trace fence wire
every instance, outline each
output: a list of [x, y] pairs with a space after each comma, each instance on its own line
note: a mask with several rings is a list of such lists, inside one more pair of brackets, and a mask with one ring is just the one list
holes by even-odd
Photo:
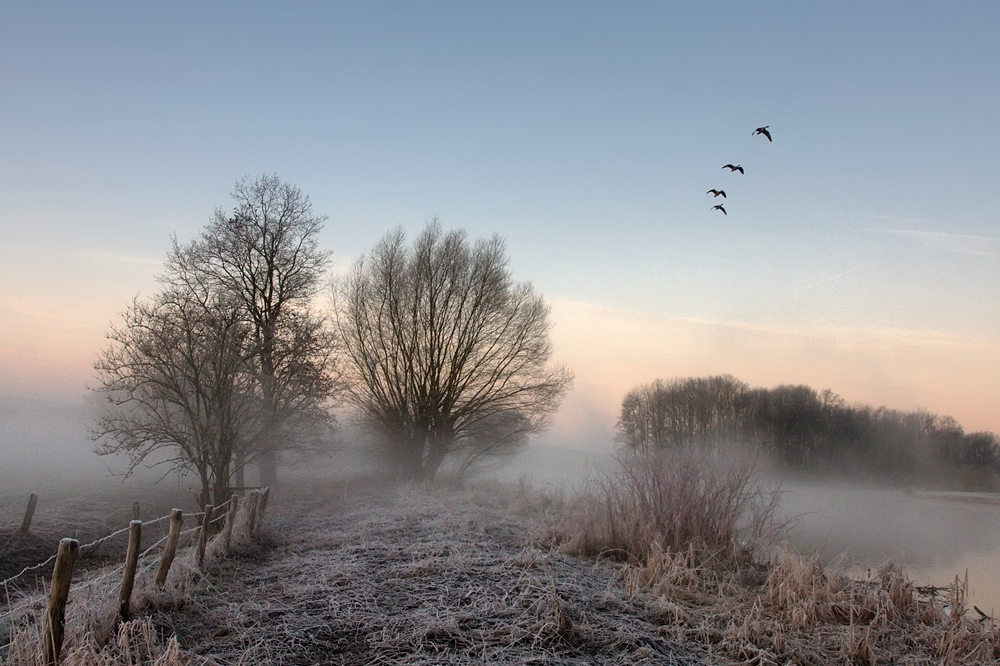
[[[17, 574], [1, 581], [0, 586], [5, 586], [30, 572], [45, 566], [56, 559], [57, 554], [53, 554], [43, 562], [25, 567]], [[130, 524], [111, 533], [101, 538], [79, 546], [81, 553], [86, 549], [92, 548], [130, 530]], [[140, 521], [144, 527], [158, 523], [171, 518], [171, 513], [146, 521]], [[232, 503], [233, 497], [213, 509], [213, 512], [227, 506]], [[212, 525], [225, 518], [225, 513], [211, 520]], [[204, 511], [191, 514], [195, 518], [204, 517]], [[180, 533], [183, 534], [198, 529], [200, 525]], [[165, 538], [160, 540], [157, 544], [162, 542]]]
[[[17, 574], [0, 581], [0, 585], [6, 594], [8, 610], [0, 615], [0, 621], [31, 607], [44, 607], [46, 600], [44, 594], [14, 607], [10, 607], [10, 595], [9, 584], [30, 573], [51, 564], [57, 557], [57, 552], [42, 562], [25, 567]], [[74, 591], [79, 592], [87, 589], [99, 582], [122, 572], [125, 567], [123, 563], [100, 575], [73, 586]], [[131, 524], [79, 547], [80, 553], [85, 549], [93, 548], [132, 529]], [[166, 534], [138, 555], [138, 560], [142, 561], [160, 547], [170, 537]], [[193, 527], [182, 531], [177, 536], [186, 535], [200, 530], [205, 511], [190, 514], [200, 522]], [[152, 525], [170, 519], [172, 514], [168, 514], [148, 521], [140, 521], [143, 526]], [[223, 509], [235, 501], [236, 496], [232, 496], [225, 502], [213, 508], [213, 512]], [[228, 513], [221, 513], [212, 520], [208, 524], [215, 524], [226, 519]], [[147, 561], [143, 566], [143, 574], [152, 571], [153, 563]], [[14, 645], [12, 641], [0, 647], [1, 655]]]

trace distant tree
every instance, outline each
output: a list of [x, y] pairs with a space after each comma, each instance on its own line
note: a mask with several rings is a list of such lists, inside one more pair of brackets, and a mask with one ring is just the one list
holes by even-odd
[[1000, 471], [1000, 437], [991, 432], [977, 432], [966, 435], [962, 462], [973, 467], [994, 472]]
[[818, 393], [806, 385], [783, 385], [772, 388], [752, 388], [729, 375], [713, 377], [660, 380], [631, 389], [623, 398], [618, 426], [618, 439], [637, 452], [693, 446], [722, 450], [729, 446], [751, 444], [790, 467], [803, 470], [857, 474], [896, 482], [922, 480], [932, 483], [983, 489], [993, 489], [1000, 469], [1000, 438], [989, 432], [966, 434], [956, 419], [921, 410], [909, 412], [857, 404], [851, 406], [829, 388]]
[[741, 418], [746, 405], [745, 396], [750, 387], [728, 374], [712, 377], [659, 380], [631, 389], [623, 400], [617, 427], [619, 439], [631, 449], [643, 453], [655, 450], [694, 446], [709, 448], [737, 443], [741, 434]]
[[377, 432], [393, 451], [396, 468], [409, 478], [432, 478], [448, 455], [465, 453], [474, 461], [500, 454], [523, 443], [524, 437], [543, 428], [572, 382], [568, 370], [547, 365], [551, 355], [549, 308], [529, 284], [512, 282], [503, 243], [498, 237], [470, 244], [463, 231], [444, 232], [435, 220], [408, 248], [401, 229], [387, 235], [334, 287], [334, 312], [348, 380], [346, 394], [362, 420]]
[[825, 423], [822, 400], [816, 391], [805, 385], [782, 385], [766, 391], [763, 397], [762, 404], [758, 405], [756, 417], [758, 431], [763, 433], [777, 452], [785, 461], [795, 465], [808, 465], [814, 458], [818, 444], [825, 431]]
[[338, 387], [332, 341], [313, 302], [323, 285], [330, 253], [319, 248], [318, 237], [327, 218], [314, 214], [309, 198], [296, 187], [275, 176], [264, 175], [255, 179], [245, 178], [237, 183], [232, 195], [236, 205], [231, 212], [217, 210], [210, 224], [190, 246], [174, 250], [193, 266], [201, 279], [239, 304], [250, 324], [256, 352], [255, 361], [262, 405], [262, 428], [253, 441], [237, 450], [239, 473], [248, 460], [259, 460], [261, 484], [270, 486], [277, 482], [277, 455], [280, 450], [301, 445], [304, 441], [296, 435], [308, 414], [322, 422], [328, 418], [324, 403], [335, 395]]
[[638, 386], [630, 390], [623, 399], [617, 426], [619, 440], [635, 452], [643, 454], [668, 447], [669, 442], [667, 436], [667, 421], [666, 402], [662, 399], [667, 390], [663, 380], [656, 380], [651, 384]]
[[252, 373], [247, 370], [256, 352], [250, 330], [237, 303], [219, 298], [205, 290], [171, 286], [147, 302], [136, 298], [123, 314], [123, 324], [113, 327], [107, 335], [111, 345], [100, 353], [95, 366], [98, 382], [96, 389], [106, 400], [104, 408], [90, 432], [101, 455], [124, 453], [130, 458], [129, 474], [154, 453], [168, 452], [158, 463], [179, 471], [196, 473], [201, 483], [200, 504], [220, 503], [228, 499], [231, 464], [239, 440], [260, 418]]

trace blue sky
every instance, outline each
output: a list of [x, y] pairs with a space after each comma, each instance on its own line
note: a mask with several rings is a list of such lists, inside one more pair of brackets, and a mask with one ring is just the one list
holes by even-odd
[[[552, 303], [557, 358], [577, 371], [577, 384], [551, 435], [562, 442], [609, 433], [622, 392], [656, 377], [731, 372], [754, 384], [801, 383], [833, 388], [850, 400], [952, 413], [970, 428], [1000, 430], [1000, 219], [993, 201], [1000, 141], [1000, 6], [990, 3], [690, 3], [380, 3], [237, 3], [30, 3], [0, 6], [0, 275], [0, 395], [78, 395], [109, 322], [137, 291], [149, 292], [172, 233], [189, 239], [244, 174], [275, 173], [300, 186], [329, 221], [322, 240], [342, 268], [397, 224], [415, 233], [433, 215], [476, 236], [497, 233], [506, 237], [515, 278], [531, 281]], [[728, 216], [711, 211], [713, 186], [726, 189]], [[720, 170], [727, 161], [744, 164], [745, 177]], [[770, 124], [774, 144], [750, 133]]]

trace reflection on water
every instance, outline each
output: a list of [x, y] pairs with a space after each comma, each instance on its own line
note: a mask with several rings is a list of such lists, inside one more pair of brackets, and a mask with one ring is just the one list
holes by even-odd
[[1000, 613], [1000, 506], [988, 502], [1000, 500], [1000, 496], [918, 493], [847, 486], [786, 484], [782, 505], [785, 516], [800, 516], [792, 530], [791, 543], [802, 552], [819, 552], [826, 563], [838, 561], [851, 568], [875, 567], [889, 560], [903, 563], [917, 584], [947, 585], [968, 572], [971, 603], [988, 613], [994, 608]]

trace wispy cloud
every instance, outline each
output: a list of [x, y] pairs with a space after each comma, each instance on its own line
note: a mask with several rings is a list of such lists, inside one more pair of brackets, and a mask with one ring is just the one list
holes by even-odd
[[811, 283], [800, 289], [795, 293], [800, 293], [822, 284], [835, 280], [874, 265], [872, 262], [863, 266], [856, 267], [822, 279]]
[[960, 234], [910, 229], [889, 229], [886, 233], [914, 238], [925, 246], [950, 252], [961, 254], [987, 256], [1000, 256], [1000, 238], [984, 236]]
[[634, 346], [647, 339], [660, 346], [665, 336], [689, 336], [694, 341], [709, 339], [714, 331], [728, 331], [742, 337], [780, 346], [789, 341], [812, 341], [822, 345], [872, 346], [877, 348], [904, 345], [914, 347], [1000, 349], [1000, 337], [940, 329], [857, 325], [800, 324], [769, 320], [742, 320], [680, 314], [659, 314], [572, 300], [554, 300], [552, 304], [557, 325], [565, 328], [562, 334], [574, 335], [583, 330], [590, 336], [605, 334], [622, 339], [628, 338]]
[[161, 266], [163, 262], [162, 259], [136, 255], [117, 253], [93, 251], [75, 251], [68, 254], [94, 263], [107, 264], [120, 263], [142, 265]]

